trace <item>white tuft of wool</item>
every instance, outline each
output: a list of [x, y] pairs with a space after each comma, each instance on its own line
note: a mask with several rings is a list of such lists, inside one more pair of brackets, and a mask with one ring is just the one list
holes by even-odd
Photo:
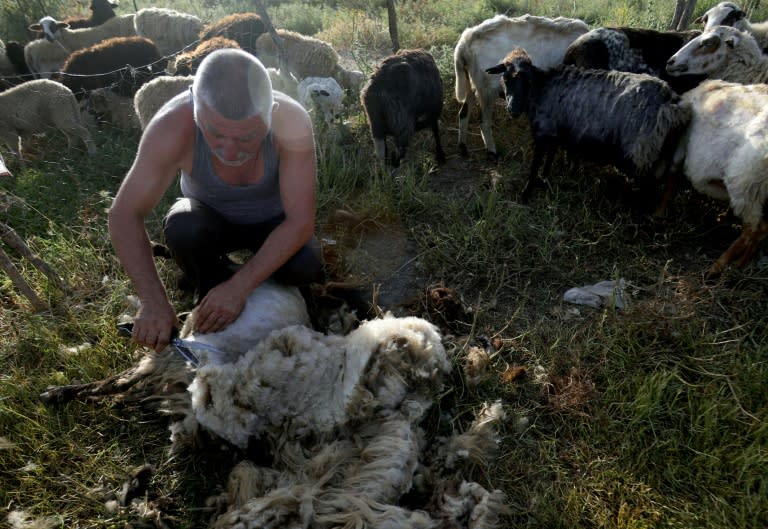
[[432, 401], [435, 388], [441, 385], [443, 376], [450, 368], [439, 334], [433, 325], [421, 319], [389, 317], [365, 322], [348, 336], [324, 335], [299, 324], [272, 332], [268, 338], [251, 347], [232, 363], [208, 363], [199, 368], [190, 388], [193, 412], [201, 425], [238, 446], [246, 447], [249, 437], [270, 434], [287, 439], [331, 432], [333, 428], [345, 424], [349, 418], [369, 416], [372, 409], [395, 410], [408, 398], [403, 409], [419, 417]]

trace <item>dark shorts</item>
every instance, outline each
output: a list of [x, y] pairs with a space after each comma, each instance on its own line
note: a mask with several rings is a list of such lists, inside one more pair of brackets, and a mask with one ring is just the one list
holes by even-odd
[[[233, 272], [231, 260], [227, 257], [228, 253], [240, 250], [255, 252], [262, 246], [267, 237], [284, 219], [283, 215], [257, 224], [235, 224], [228, 221], [216, 211], [194, 199], [183, 198], [176, 201], [167, 213], [164, 223], [165, 241], [175, 260], [194, 287], [199, 300], [213, 287], [229, 278]], [[320, 244], [316, 237], [313, 238], [273, 274], [274, 279], [287, 284], [301, 286], [323, 281], [324, 275]]]

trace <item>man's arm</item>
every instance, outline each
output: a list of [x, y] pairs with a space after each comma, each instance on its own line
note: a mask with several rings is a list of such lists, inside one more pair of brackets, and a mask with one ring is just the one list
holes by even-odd
[[143, 134], [136, 157], [123, 182], [109, 211], [109, 231], [116, 254], [137, 293], [141, 303], [134, 325], [133, 338], [138, 343], [159, 350], [167, 345], [172, 327], [176, 322], [176, 316], [156, 269], [144, 223], [145, 218], [158, 203], [175, 178], [188, 140], [184, 137], [184, 133], [190, 133], [185, 125], [189, 114], [191, 121], [191, 111], [182, 104], [176, 104], [173, 108], [152, 121]]
[[280, 98], [278, 107], [273, 113], [272, 128], [278, 151], [280, 163], [279, 176], [281, 197], [285, 213], [285, 220], [272, 231], [260, 249], [228, 280], [212, 289], [199, 306], [196, 322], [196, 330], [203, 332], [215, 332], [222, 329], [234, 321], [240, 313], [248, 295], [305, 245], [314, 234], [316, 207], [316, 169], [315, 147], [310, 117], [300, 105], [291, 99]]

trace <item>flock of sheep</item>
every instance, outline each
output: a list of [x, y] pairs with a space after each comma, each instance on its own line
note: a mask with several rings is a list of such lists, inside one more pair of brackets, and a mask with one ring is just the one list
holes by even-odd
[[[765, 84], [768, 77], [768, 23], [752, 23], [733, 2], [720, 2], [700, 18], [705, 30], [675, 32], [623, 27], [591, 29], [579, 19], [498, 15], [464, 31], [454, 50], [455, 95], [460, 104], [458, 148], [465, 157], [470, 108], [476, 99], [480, 109], [481, 133], [489, 159], [497, 156], [492, 130], [494, 107], [501, 94], [511, 115], [527, 114], [534, 137], [534, 155], [522, 200], [528, 200], [550, 168], [555, 150], [564, 148], [592, 160], [613, 165], [637, 180], [640, 187], [650, 191], [666, 186], [656, 211], [662, 212], [683, 176], [704, 194], [728, 201], [745, 226], [740, 237], [709, 269], [714, 276], [730, 265], [748, 262], [758, 242], [768, 234], [768, 225], [762, 213], [768, 194], [768, 179], [764, 174], [768, 152], [765, 129]], [[345, 94], [360, 100], [368, 118], [377, 155], [395, 166], [400, 162], [414, 133], [424, 127], [433, 130], [438, 163], [446, 160], [438, 132], [443, 105], [443, 83], [432, 55], [422, 50], [405, 50], [384, 59], [369, 76], [341, 67], [338, 53], [327, 42], [278, 28], [279, 47], [261, 17], [250, 12], [230, 15], [206, 25], [195, 16], [163, 8], [144, 8], [133, 14], [116, 15], [113, 0], [92, 0], [90, 19], [57, 20], [49, 15], [29, 27], [40, 36], [24, 46], [12, 41], [0, 49], [0, 105], [4, 126], [1, 140], [21, 159], [21, 135], [39, 132], [51, 126], [84, 143], [91, 154], [95, 147], [81, 115], [84, 110], [121, 128], [142, 129], [166, 101], [189, 86], [199, 63], [209, 52], [222, 47], [240, 47], [258, 56], [269, 68], [275, 88], [294, 96], [329, 126], [340, 117]], [[394, 137], [394, 150], [389, 152], [387, 137]]]

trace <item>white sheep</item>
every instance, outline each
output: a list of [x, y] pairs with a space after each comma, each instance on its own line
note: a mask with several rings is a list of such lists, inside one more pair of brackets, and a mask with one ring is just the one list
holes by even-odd
[[201, 20], [196, 16], [166, 8], [151, 7], [140, 9], [135, 15], [135, 30], [137, 35], [146, 37], [155, 42], [162, 55], [167, 56], [178, 52], [197, 42], [199, 34], [203, 26]]
[[143, 85], [136, 93], [133, 99], [134, 108], [142, 130], [146, 128], [152, 118], [166, 102], [170, 101], [175, 96], [189, 89], [193, 81], [194, 76], [162, 76], [154, 79]]
[[501, 88], [497, 78], [488, 75], [484, 70], [499, 63], [515, 45], [526, 50], [537, 68], [548, 69], [561, 63], [567, 48], [575, 39], [590, 29], [582, 20], [559, 17], [553, 19], [528, 15], [512, 18], [502, 15], [497, 15], [477, 25], [464, 30], [454, 50], [455, 96], [461, 107], [459, 113], [459, 148], [462, 155], [467, 156], [466, 140], [469, 120], [469, 111], [473, 97], [477, 97], [481, 115], [481, 133], [489, 158], [496, 158], [496, 148], [492, 133], [492, 121], [495, 103], [499, 99]]
[[705, 31], [717, 26], [731, 26], [753, 35], [757, 41], [762, 50], [768, 49], [768, 21], [756, 23], [750, 22], [745, 11], [741, 9], [735, 4], [731, 2], [720, 2], [706, 12], [695, 21], [698, 23], [703, 23]]
[[30, 25], [29, 29], [33, 31], [44, 31], [45, 38], [33, 40], [24, 46], [24, 57], [30, 71], [39, 77], [50, 77], [52, 73], [59, 71], [70, 54], [75, 51], [89, 47], [101, 41], [112, 37], [135, 36], [134, 14], [112, 17], [103, 24], [93, 27], [70, 30], [67, 24], [59, 21], [49, 16], [43, 17], [38, 23]]
[[709, 277], [718, 275], [732, 263], [742, 267], [749, 262], [759, 242], [768, 235], [768, 220], [764, 214], [768, 201], [768, 84], [745, 85], [717, 80], [709, 80], [683, 95], [684, 101], [690, 104], [693, 116], [687, 132], [679, 146], [677, 158], [682, 161], [683, 171], [695, 189], [713, 198], [730, 202], [733, 213], [743, 221], [742, 232], [735, 242], [712, 264], [708, 272]]
[[717, 26], [704, 32], [676, 52], [667, 62], [667, 72], [671, 75], [705, 75], [709, 78], [748, 84], [768, 82], [768, 57], [761, 50], [755, 38], [750, 34], [729, 26]]
[[343, 108], [342, 101], [344, 93], [338, 82], [333, 77], [308, 77], [301, 80], [297, 88], [298, 96], [298, 100], [307, 110], [317, 113], [324, 121], [327, 125], [331, 125], [334, 121], [338, 121]]
[[763, 214], [768, 198], [768, 88], [768, 57], [762, 54], [755, 39], [749, 34], [727, 26], [718, 26], [705, 32], [684, 47], [670, 59], [667, 68], [670, 74], [687, 73], [703, 74], [720, 80], [708, 81], [683, 96], [683, 100], [690, 104], [693, 117], [686, 134], [680, 144], [676, 157], [687, 177], [698, 191], [717, 199], [729, 202], [733, 211], [743, 222], [742, 234], [710, 267], [708, 274], [713, 277], [726, 269], [732, 261], [741, 267], [749, 261], [759, 241], [768, 235], [768, 224]]
[[[358, 92], [364, 78], [361, 72], [345, 70], [339, 63], [339, 56], [335, 49], [328, 43], [319, 39], [288, 30], [279, 29], [275, 32], [281, 39], [286, 54], [285, 61], [290, 71], [300, 80], [309, 77], [334, 77], [343, 88]], [[264, 33], [256, 40], [256, 54], [266, 66], [279, 68], [278, 52], [270, 33]]]
[[29, 81], [0, 93], [0, 139], [22, 160], [21, 136], [44, 132], [51, 129], [58, 130], [66, 135], [69, 147], [73, 148], [73, 136], [81, 140], [85, 145], [90, 155], [94, 155], [96, 151], [95, 145], [87, 128], [83, 125], [77, 101], [71, 90], [59, 83], [43, 79]]

